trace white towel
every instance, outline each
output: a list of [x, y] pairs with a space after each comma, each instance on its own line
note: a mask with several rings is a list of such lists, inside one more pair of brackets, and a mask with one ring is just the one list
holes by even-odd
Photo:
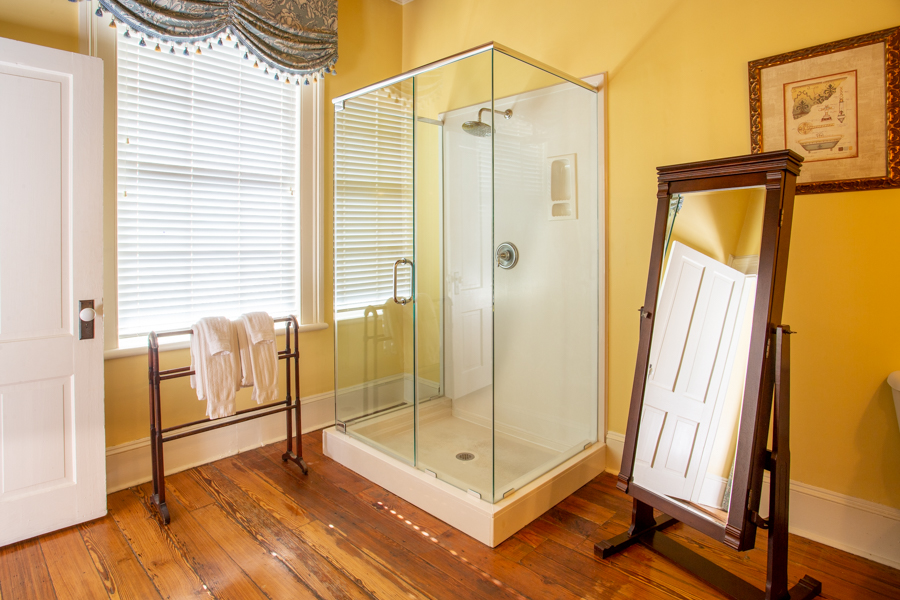
[[223, 317], [202, 318], [192, 328], [193, 333], [191, 341], [191, 367], [195, 374], [191, 379], [191, 384], [197, 391], [199, 400], [207, 402], [207, 416], [211, 419], [232, 415], [235, 411], [235, 394], [240, 385], [241, 374], [239, 348], [236, 330], [228, 319]]
[[266, 312], [255, 312], [242, 315], [240, 319], [246, 329], [246, 334], [249, 341], [250, 362], [252, 369], [253, 392], [251, 398], [260, 404], [275, 401], [277, 397], [277, 351], [275, 341], [274, 321]]
[[232, 322], [236, 332], [238, 340], [241, 368], [241, 380], [240, 384], [242, 388], [252, 387], [254, 383], [250, 349], [250, 343], [247, 334], [246, 328], [242, 319], [238, 318]]
[[274, 320], [265, 312], [253, 312], [242, 315], [241, 318], [244, 322], [246, 327], [249, 340], [251, 344], [257, 344], [264, 341], [271, 341], [274, 345], [275, 339]]

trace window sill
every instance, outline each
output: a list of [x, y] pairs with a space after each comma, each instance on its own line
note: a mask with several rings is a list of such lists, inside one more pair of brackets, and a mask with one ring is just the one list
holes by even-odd
[[[110, 360], [135, 356], [146, 355], [148, 350], [146, 342], [133, 347], [123, 347], [105, 350], [104, 355], [104, 360]], [[160, 340], [160, 352], [185, 349], [189, 348], [190, 344], [189, 340], [184, 339], [179, 337], [167, 340], [164, 338]], [[299, 333], [301, 333], [324, 330], [328, 328], [328, 323], [318, 323], [314, 324], [299, 325]]]

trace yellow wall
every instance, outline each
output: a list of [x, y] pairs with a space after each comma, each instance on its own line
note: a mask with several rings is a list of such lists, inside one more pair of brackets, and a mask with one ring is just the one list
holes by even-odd
[[78, 6], [74, 3], [55, 0], [0, 0], [0, 37], [41, 45], [74, 52], [78, 51]]
[[[493, 39], [578, 77], [609, 71], [609, 306], [609, 429], [624, 433], [637, 346], [636, 310], [643, 300], [655, 203], [657, 166], [750, 153], [747, 62], [759, 58], [900, 25], [900, 4], [892, 0], [865, 0], [848, 10], [845, 1], [827, 0], [804, 12], [801, 25], [780, 0], [723, 3], [715, 0], [570, 0], [549, 4], [541, 0], [414, 0], [403, 8], [403, 67], [404, 71]], [[800, 332], [793, 343], [793, 478], [804, 483], [900, 508], [900, 435], [885, 377], [900, 366], [900, 314], [891, 308], [900, 296], [900, 258], [895, 243], [900, 214], [900, 190], [797, 197], [784, 320]]]

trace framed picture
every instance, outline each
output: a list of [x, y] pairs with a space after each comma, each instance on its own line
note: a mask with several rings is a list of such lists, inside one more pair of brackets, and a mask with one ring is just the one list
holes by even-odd
[[799, 194], [894, 188], [900, 187], [900, 27], [860, 36], [749, 62], [751, 133], [752, 153], [791, 149], [805, 158], [795, 192]]

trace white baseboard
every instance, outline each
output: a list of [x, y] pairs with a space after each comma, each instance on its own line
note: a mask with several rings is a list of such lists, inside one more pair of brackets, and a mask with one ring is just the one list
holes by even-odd
[[[166, 443], [164, 456], [165, 474], [169, 475], [248, 450], [285, 439], [285, 413], [279, 413]], [[151, 481], [150, 438], [149, 437], [106, 448], [107, 494]], [[304, 433], [326, 427], [334, 424], [334, 392], [328, 392], [301, 399], [301, 413]]]
[[[790, 494], [790, 518], [789, 529], [791, 533], [895, 568], [900, 568], [900, 509], [886, 506], [830, 491], [792, 480]], [[620, 469], [624, 435], [614, 432], [608, 432], [606, 440], [607, 448], [607, 472], [618, 475]], [[762, 515], [766, 516], [768, 509], [768, 474], [766, 472], [760, 507]]]
[[[789, 532], [900, 570], [900, 510], [791, 480]], [[769, 474], [765, 473], [760, 512], [767, 517], [768, 505]]]

